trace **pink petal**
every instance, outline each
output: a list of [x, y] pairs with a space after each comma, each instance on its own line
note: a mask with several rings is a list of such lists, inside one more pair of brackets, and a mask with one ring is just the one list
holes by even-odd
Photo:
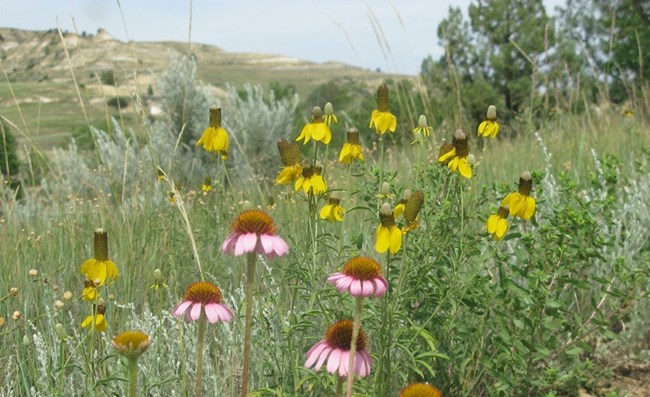
[[362, 295], [363, 297], [367, 297], [373, 295], [374, 291], [374, 283], [370, 280], [364, 280], [366, 281], [362, 281]]
[[358, 369], [358, 373], [360, 377], [366, 377], [370, 372], [372, 360], [368, 352], [364, 350], [365, 351], [358, 352], [356, 358], [359, 363]]
[[272, 235], [263, 234], [261, 235], [260, 236], [260, 242], [263, 249], [263, 253], [267, 255], [271, 255], [274, 251], [273, 242], [271, 236]]
[[234, 254], [236, 256], [240, 256], [244, 253], [245, 249], [245, 236], [247, 235], [239, 235], [235, 243], [235, 247]]
[[343, 351], [341, 357], [340, 361], [341, 363], [339, 367], [339, 376], [344, 377], [346, 377], [348, 373], [349, 365], [350, 351]]
[[206, 316], [209, 322], [213, 324], [219, 321], [220, 320], [218, 311], [217, 310], [218, 304], [214, 303], [210, 303], [210, 304], [205, 305], [205, 310]]
[[341, 364], [340, 360], [342, 351], [337, 348], [332, 351], [328, 360], [327, 366], [327, 370], [329, 373], [333, 373], [337, 370], [338, 370], [340, 364]]
[[253, 233], [249, 233], [243, 236], [244, 240], [244, 250], [247, 254], [248, 253], [255, 251], [258, 239], [257, 234]]
[[282, 256], [286, 254], [289, 250], [288, 246], [284, 240], [280, 237], [276, 235], [267, 235], [271, 242], [273, 249], [274, 253], [275, 254], [271, 256]]
[[351, 295], [354, 296], [360, 296], [362, 292], [361, 283], [361, 281], [359, 280], [354, 280], [351, 285], [349, 290]]
[[190, 316], [191, 320], [195, 321], [199, 319], [200, 317], [202, 304], [198, 302], [196, 303], [194, 303], [191, 309]]
[[233, 247], [233, 243], [236, 241], [237, 235], [236, 233], [231, 233], [226, 239], [222, 245], [222, 251], [223, 251], [227, 253], [232, 253]]
[[386, 280], [382, 278], [375, 279], [375, 281], [376, 286], [374, 296], [379, 297], [383, 296], [387, 290], [387, 284]]
[[343, 273], [337, 272], [338, 273], [334, 273], [328, 277], [327, 281], [331, 283], [335, 283], [338, 280], [347, 276]]
[[341, 279], [336, 283], [337, 291], [342, 292], [346, 291], [354, 280], [352, 277], [346, 276], [344, 276], [346, 277]]
[[322, 353], [324, 349], [328, 347], [327, 343], [324, 341], [320, 341], [311, 348], [307, 353], [307, 360], [305, 363], [305, 367], [309, 368], [314, 364], [321, 354]]
[[185, 301], [176, 306], [177, 307], [173, 310], [173, 314], [177, 316], [180, 316], [184, 314], [187, 309], [192, 303], [191, 301]]
[[334, 349], [331, 346], [327, 345], [325, 349], [321, 352], [318, 362], [316, 363], [315, 370], [319, 370], [325, 361]]
[[234, 315], [230, 309], [224, 305], [220, 304], [217, 304], [216, 307], [217, 312], [220, 314], [220, 318], [222, 322], [227, 322], [231, 321], [234, 317]]

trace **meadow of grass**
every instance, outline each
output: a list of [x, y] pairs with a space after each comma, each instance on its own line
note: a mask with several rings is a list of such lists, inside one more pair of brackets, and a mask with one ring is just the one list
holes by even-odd
[[[648, 360], [648, 346], [628, 351], [624, 348], [647, 335], [649, 313], [647, 285], [650, 280], [650, 191], [647, 108], [628, 118], [609, 108], [590, 109], [581, 114], [562, 112], [533, 126], [524, 116], [509, 127], [518, 133], [482, 142], [472, 127], [445, 122], [420, 144], [395, 145], [389, 137], [359, 124], [366, 161], [347, 166], [337, 161], [340, 148], [314, 141], [301, 147], [304, 158], [322, 165], [330, 194], [337, 192], [346, 211], [344, 221], [332, 223], [317, 216], [329, 194], [310, 195], [272, 182], [282, 166], [274, 145], [276, 138], [295, 140], [300, 132], [292, 129], [297, 101], [273, 98], [260, 87], [250, 87], [243, 97], [233, 88], [222, 110], [231, 141], [228, 160], [193, 147], [208, 122], [207, 111], [215, 102], [204, 87], [179, 90], [194, 83], [193, 61], [183, 56], [159, 89], [168, 102], [165, 119], [152, 123], [136, 106], [137, 127], [124, 129], [117, 118], [109, 133], [90, 127], [93, 149], [59, 148], [42, 161], [25, 145], [20, 196], [3, 184], [0, 211], [0, 249], [3, 272], [0, 276], [0, 367], [2, 396], [50, 396], [127, 395], [127, 366], [110, 344], [115, 333], [138, 328], [151, 336], [151, 346], [138, 362], [140, 396], [194, 396], [197, 373], [197, 325], [170, 313], [182, 300], [186, 286], [203, 278], [219, 286], [236, 319], [228, 323], [208, 324], [202, 353], [203, 395], [236, 396], [241, 388], [244, 335], [246, 259], [222, 253], [221, 246], [239, 212], [252, 207], [269, 213], [290, 250], [286, 256], [272, 259], [259, 255], [252, 313], [252, 344], [249, 391], [254, 396], [336, 396], [339, 377], [305, 367], [306, 353], [335, 321], [354, 317], [355, 299], [336, 290], [326, 279], [352, 258], [362, 254], [377, 259], [390, 286], [386, 296], [364, 300], [360, 319], [373, 360], [371, 374], [354, 382], [355, 396], [397, 396], [405, 385], [422, 380], [434, 384], [447, 396], [575, 396], [580, 388], [595, 391], [608, 372], [606, 354], [611, 345], [623, 343], [618, 353], [632, 362]], [[85, 278], [79, 270], [82, 263], [93, 256], [93, 232], [100, 227], [107, 231], [110, 257], [120, 270], [116, 280], [99, 288], [106, 305], [106, 332], [80, 327], [93, 305], [82, 299]], [[416, 228], [403, 235], [401, 250], [393, 254], [375, 252], [375, 234], [384, 202], [396, 207], [406, 189], [423, 192], [424, 200]], [[523, 171], [531, 171], [537, 210], [529, 221], [511, 217], [505, 238], [496, 242], [484, 227], [507, 193], [517, 191], [517, 181]], [[439, 144], [450, 140], [456, 128], [465, 128], [475, 161], [472, 179], [464, 178], [438, 163]], [[213, 178], [212, 191], [200, 189], [205, 175]], [[398, 124], [397, 131], [411, 141], [411, 129]], [[339, 140], [345, 129], [336, 123], [330, 127]], [[41, 120], [39, 129], [48, 128], [48, 120]]]

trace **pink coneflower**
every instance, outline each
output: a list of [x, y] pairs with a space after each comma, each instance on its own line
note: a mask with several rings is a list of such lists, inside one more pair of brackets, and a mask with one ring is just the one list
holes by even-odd
[[276, 235], [276, 227], [271, 217], [264, 212], [255, 209], [242, 212], [235, 220], [232, 224], [232, 233], [227, 237], [222, 246], [222, 250], [227, 253], [234, 253], [235, 256], [240, 256], [246, 253], [254, 252], [272, 257], [285, 255], [289, 250], [285, 241], [280, 237]]
[[350, 259], [345, 265], [342, 272], [335, 273], [328, 277], [328, 281], [336, 285], [337, 290], [340, 292], [348, 291], [352, 296], [359, 297], [367, 297], [371, 296], [380, 297], [386, 293], [388, 286], [386, 279], [382, 276], [380, 264], [370, 257], [360, 256]]
[[[304, 366], [310, 369], [313, 365], [315, 370], [319, 370], [327, 359], [327, 371], [330, 373], [338, 373], [339, 376], [344, 377], [348, 375], [349, 361], [351, 344], [353, 329], [353, 322], [350, 320], [340, 320], [330, 326], [325, 334], [325, 338], [314, 345], [307, 353], [307, 359]], [[360, 328], [357, 340], [354, 361], [354, 370], [360, 377], [364, 377], [370, 373], [372, 361], [370, 354], [365, 350], [366, 340], [366, 336], [364, 331]]]
[[183, 302], [174, 308], [173, 314], [180, 317], [185, 314], [188, 321], [196, 321], [200, 319], [203, 311], [207, 319], [210, 323], [225, 322], [231, 321], [234, 316], [230, 309], [222, 304], [223, 297], [219, 288], [210, 282], [200, 281], [202, 282], [196, 282], [187, 287], [183, 298]]

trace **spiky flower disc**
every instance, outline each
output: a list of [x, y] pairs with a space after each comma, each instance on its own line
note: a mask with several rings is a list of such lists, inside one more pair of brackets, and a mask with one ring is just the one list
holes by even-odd
[[188, 286], [184, 294], [183, 299], [187, 301], [199, 302], [203, 304], [216, 303], [222, 303], [223, 296], [221, 290], [215, 285], [209, 282], [202, 281], [200, 282], [196, 282]]
[[400, 393], [399, 397], [442, 397], [440, 390], [433, 386], [427, 383], [414, 383], [404, 388]]
[[143, 332], [138, 330], [131, 330], [120, 333], [112, 339], [112, 344], [118, 353], [128, 358], [132, 359], [138, 357], [147, 350], [151, 343], [150, 336]]
[[262, 211], [253, 209], [242, 212], [232, 224], [232, 231], [243, 234], [248, 233], [254, 233], [259, 235], [264, 234], [276, 234], [276, 227], [272, 218], [266, 213]]

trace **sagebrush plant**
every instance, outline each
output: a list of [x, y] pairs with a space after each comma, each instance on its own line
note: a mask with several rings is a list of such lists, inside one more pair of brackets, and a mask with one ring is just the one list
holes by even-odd
[[[593, 152], [588, 161], [569, 168], [556, 161], [542, 139], [580, 120], [580, 116], [542, 126], [534, 140], [504, 140], [501, 133], [470, 160], [462, 147], [460, 174], [439, 163], [438, 143], [462, 126], [422, 136], [423, 144], [398, 146], [386, 138], [398, 134], [410, 135], [413, 128], [396, 123], [395, 133], [380, 135], [366, 125], [355, 126], [362, 136], [364, 161], [338, 162], [339, 150], [319, 140], [300, 146], [307, 159], [301, 168], [327, 180], [327, 188], [279, 187], [265, 188], [284, 166], [274, 147], [276, 138], [294, 142], [300, 131], [291, 130], [297, 97], [277, 101], [259, 87], [245, 86], [243, 93], [229, 86], [229, 100], [223, 107], [223, 121], [232, 138], [227, 161], [194, 146], [208, 123], [208, 108], [216, 105], [194, 81], [195, 61], [177, 56], [160, 86], [168, 114], [163, 122], [142, 121], [142, 131], [114, 127], [110, 134], [94, 128], [95, 156], [82, 152], [72, 143], [68, 150], [58, 150], [50, 159], [51, 171], [19, 200], [5, 184], [1, 184], [0, 248], [3, 272], [0, 276], [0, 347], [3, 396], [127, 395], [124, 364], [109, 347], [113, 336], [134, 328], [151, 336], [149, 351], [138, 359], [138, 389], [143, 396], [187, 396], [198, 386], [204, 395], [237, 396], [242, 389], [242, 347], [245, 341], [245, 317], [253, 318], [250, 335], [249, 391], [256, 396], [331, 396], [341, 392], [345, 380], [305, 367], [308, 349], [322, 339], [327, 326], [343, 319], [363, 324], [363, 348], [373, 360], [369, 372], [354, 380], [354, 396], [397, 396], [407, 385], [427, 381], [449, 396], [536, 396], [574, 394], [587, 382], [601, 345], [618, 343], [620, 329], [647, 329], [647, 286], [650, 279], [650, 155], [618, 158]], [[120, 264], [118, 280], [105, 287], [107, 331], [92, 338], [79, 325], [89, 309], [80, 297], [85, 284], [78, 265], [93, 254], [87, 237], [99, 226], [111, 234], [111, 259]], [[220, 302], [233, 311], [233, 321], [203, 329], [204, 348], [197, 352], [196, 323], [183, 321], [171, 314], [187, 286], [200, 279], [220, 286]], [[230, 240], [225, 249], [247, 254], [247, 262], [223, 255], [220, 249], [236, 216], [245, 208], [269, 214], [289, 249], [273, 260], [259, 254], [269, 247]], [[527, 219], [512, 218], [500, 242], [493, 239], [484, 226], [506, 196], [517, 189], [517, 177], [529, 169], [536, 209]], [[357, 256], [368, 257], [381, 268], [355, 278], [386, 278], [363, 298], [339, 292], [327, 279]], [[321, 219], [320, 210], [333, 197], [346, 205], [343, 220]], [[373, 118], [375, 127], [391, 131], [393, 121], [384, 101]], [[586, 140], [590, 131], [580, 130], [573, 136], [563, 136], [565, 148]], [[487, 169], [502, 168], [509, 178], [484, 181]], [[341, 142], [347, 127], [333, 123], [327, 129]], [[376, 251], [376, 232], [382, 227], [391, 229]], [[218, 177], [212, 190], [201, 190], [205, 176]], [[179, 116], [179, 99], [187, 94], [185, 116]], [[415, 197], [420, 213], [407, 209], [410, 197]], [[475, 133], [464, 135], [471, 148], [476, 147]], [[245, 304], [247, 292], [255, 295], [255, 305]], [[609, 135], [622, 132], [611, 122]], [[220, 183], [225, 172], [230, 184]]]

